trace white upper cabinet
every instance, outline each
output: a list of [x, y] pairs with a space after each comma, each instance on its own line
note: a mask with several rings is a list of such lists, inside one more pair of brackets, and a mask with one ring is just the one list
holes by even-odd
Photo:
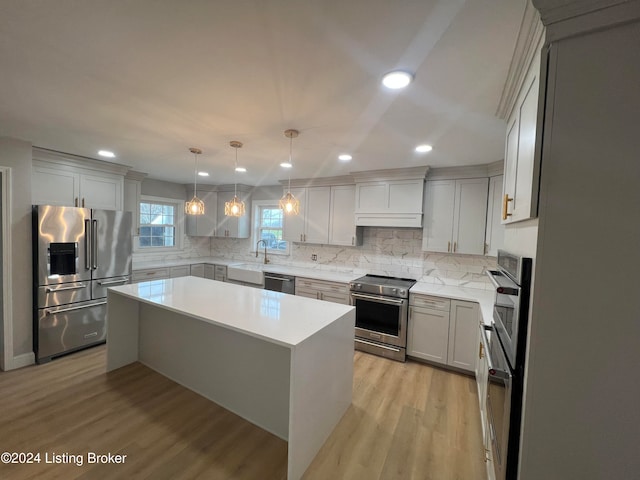
[[[205, 210], [204, 215], [185, 215], [186, 234], [189, 236], [215, 236], [217, 224], [218, 208], [218, 195], [216, 192], [197, 189], [198, 197], [204, 202]], [[187, 189], [187, 198], [190, 200], [193, 196], [193, 189]]]
[[250, 236], [251, 216], [251, 207], [250, 196], [247, 192], [238, 191], [238, 198], [245, 203], [246, 210], [244, 215], [240, 217], [225, 216], [225, 203], [231, 201], [234, 196], [234, 191], [229, 192], [217, 192], [217, 225], [215, 231], [216, 237], [241, 238], [247, 238]]
[[320, 244], [329, 244], [329, 227], [330, 205], [331, 194], [330, 193], [330, 187], [309, 187], [306, 192], [305, 221], [306, 226], [303, 236], [305, 242]]
[[335, 245], [361, 245], [361, 230], [355, 226], [354, 217], [355, 189], [354, 185], [314, 186], [303, 188], [292, 188], [291, 192], [300, 202], [300, 211], [298, 215], [284, 215], [284, 227], [283, 238], [289, 242]]
[[539, 157], [536, 153], [537, 137], [543, 133], [538, 131], [539, 119], [538, 113], [541, 67], [541, 56], [542, 38], [536, 48], [537, 52], [530, 64], [514, 106], [508, 119], [505, 147], [504, 187], [501, 205], [501, 223], [509, 223], [537, 217], [537, 204], [539, 184], [539, 174], [540, 166]]
[[485, 255], [497, 256], [497, 250], [503, 248], [504, 240], [504, 232], [505, 228], [501, 221], [502, 192], [503, 186], [503, 175], [491, 177], [489, 183], [489, 189], [487, 213], [487, 223], [485, 239], [486, 246], [485, 251]]
[[82, 207], [115, 210], [122, 210], [124, 205], [124, 175], [129, 168], [124, 166], [76, 156], [34, 148], [33, 152], [32, 187], [32, 204], [40, 204]]
[[473, 178], [475, 179], [441, 180], [428, 181], [426, 186], [424, 210], [425, 214], [423, 234], [423, 250], [427, 251], [472, 254], [484, 254], [486, 216], [487, 212], [488, 178]]
[[331, 191], [329, 233], [329, 244], [334, 245], [342, 245], [353, 246], [361, 244], [361, 228], [356, 226], [354, 213], [355, 207], [355, 185], [346, 185], [342, 186], [332, 186]]

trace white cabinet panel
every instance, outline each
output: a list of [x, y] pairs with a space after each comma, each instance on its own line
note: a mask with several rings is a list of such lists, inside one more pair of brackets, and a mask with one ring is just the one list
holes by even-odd
[[375, 213], [388, 210], [389, 206], [388, 191], [388, 184], [381, 182], [375, 183], [360, 184], [356, 186], [357, 204], [356, 212], [361, 213]]
[[217, 226], [214, 234], [218, 237], [239, 238], [248, 238], [250, 233], [251, 213], [250, 199], [248, 194], [243, 192], [238, 192], [238, 197], [245, 203], [246, 209], [246, 213], [241, 217], [233, 217], [225, 215], [225, 203], [232, 200], [234, 196], [234, 192], [217, 192]]
[[478, 178], [474, 179], [428, 181], [426, 187], [424, 210], [425, 214], [423, 234], [423, 250], [441, 252], [472, 254], [484, 254], [484, 248], [486, 217], [488, 186], [488, 178]]
[[32, 204], [41, 205], [72, 206], [78, 206], [80, 186], [80, 174], [64, 170], [34, 165], [32, 172]]
[[486, 248], [484, 253], [491, 256], [497, 256], [497, 250], [503, 248], [504, 240], [504, 232], [505, 228], [501, 221], [501, 208], [503, 181], [503, 175], [490, 177], [487, 214], [487, 223], [485, 239]]
[[360, 228], [356, 227], [354, 214], [355, 208], [355, 185], [348, 185], [344, 186], [332, 186], [331, 191], [329, 233], [329, 245], [361, 245], [362, 237]]
[[449, 311], [436, 310], [413, 306], [409, 308], [407, 355], [442, 364], [447, 364], [448, 343], [449, 329]]
[[348, 284], [311, 279], [300, 277], [296, 277], [295, 282], [295, 295], [347, 305], [349, 305], [350, 296]]
[[423, 244], [423, 250], [437, 252], [451, 252], [452, 248], [452, 240], [455, 197], [455, 180], [426, 181], [424, 213]]
[[455, 300], [451, 300], [451, 313], [449, 329], [449, 336], [448, 365], [469, 371], [474, 372], [476, 367], [478, 340], [479, 305], [477, 303]]
[[[537, 131], [539, 122], [538, 118], [540, 79], [541, 56], [539, 52], [532, 61], [508, 121], [505, 152], [505, 173], [503, 195], [501, 206], [503, 210], [501, 217], [502, 223], [509, 223], [536, 217], [539, 180], [539, 160], [536, 156], [536, 136], [542, 133]], [[536, 48], [540, 50], [542, 42]]]
[[[216, 232], [218, 209], [217, 193], [208, 191], [198, 191], [198, 197], [204, 202], [205, 208], [204, 215], [185, 215], [186, 233], [189, 236], [214, 236]], [[193, 196], [193, 189], [187, 192], [187, 196], [190, 200]]]
[[306, 210], [306, 188], [297, 188], [291, 189], [291, 193], [300, 201], [300, 210], [298, 215], [284, 215], [283, 230], [283, 238], [290, 242], [303, 242], [306, 226], [306, 220], [305, 216]]
[[141, 193], [141, 181], [129, 179], [124, 179], [123, 204], [123, 210], [126, 211], [131, 212], [132, 216], [132, 236], [137, 236], [139, 233], [139, 205]]
[[80, 205], [89, 208], [113, 210], [121, 210], [123, 207], [123, 186], [124, 180], [122, 176], [104, 174], [94, 175], [82, 174], [80, 177], [80, 192], [81, 200]]
[[477, 179], [456, 180], [456, 191], [453, 226], [453, 253], [483, 254], [487, 211], [488, 178], [481, 178]]
[[192, 264], [190, 267], [190, 275], [193, 276], [200, 277], [204, 278], [205, 276], [204, 267], [206, 266], [203, 264]]
[[174, 278], [188, 276], [190, 275], [190, 265], [183, 265], [185, 266], [180, 266], [170, 267], [169, 270], [169, 274], [170, 278]]
[[329, 240], [329, 219], [331, 195], [330, 194], [330, 187], [309, 187], [306, 193], [305, 219], [306, 227], [304, 234], [304, 241], [310, 243], [323, 244], [327, 244]]
[[359, 226], [413, 227], [422, 227], [423, 194], [424, 190], [424, 176], [420, 179], [380, 181], [357, 183], [356, 190], [355, 223]]

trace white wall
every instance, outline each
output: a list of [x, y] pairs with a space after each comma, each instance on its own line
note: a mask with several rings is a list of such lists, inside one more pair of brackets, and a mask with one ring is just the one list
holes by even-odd
[[6, 137], [0, 137], [0, 166], [11, 168], [11, 236], [12, 248], [11, 255], [12, 267], [11, 271], [12, 293], [11, 299], [13, 312], [12, 326], [13, 332], [13, 357], [22, 356], [22, 362], [32, 363], [32, 273], [31, 232], [31, 183], [32, 145], [28, 142]]
[[588, 480], [637, 478], [640, 471], [640, 419], [638, 369], [640, 362], [640, 297], [638, 293], [638, 272], [640, 268], [640, 175], [638, 121], [640, 109], [640, 56], [630, 45], [640, 45], [640, 21], [554, 42], [551, 60], [557, 60], [557, 72], [554, 79], [553, 111], [546, 120], [542, 167], [538, 239], [527, 373], [520, 473], [520, 480]]

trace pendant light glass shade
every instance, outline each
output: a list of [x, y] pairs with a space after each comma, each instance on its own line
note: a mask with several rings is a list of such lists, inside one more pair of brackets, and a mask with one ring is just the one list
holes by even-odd
[[285, 214], [290, 215], [298, 215], [300, 208], [300, 201], [289, 191], [279, 200], [279, 207], [283, 210]]
[[281, 163], [281, 166], [289, 170], [289, 174], [288, 187], [287, 191], [279, 201], [279, 206], [286, 215], [298, 215], [300, 210], [300, 203], [290, 191], [291, 176], [290, 171], [293, 166], [292, 159], [292, 139], [295, 138], [299, 135], [299, 131], [293, 129], [285, 130], [284, 135], [290, 139], [290, 150], [288, 162]]
[[[238, 198], [237, 193], [237, 182], [234, 185], [234, 196], [231, 201], [225, 202], [225, 216], [238, 217], [242, 217], [245, 213], [245, 203]], [[244, 145], [238, 141], [231, 141], [230, 146], [236, 149], [235, 158], [235, 172], [238, 172], [238, 164], [237, 157], [238, 153], [238, 148], [240, 148]]]
[[194, 194], [193, 198], [185, 203], [185, 213], [191, 215], [203, 215], [205, 212], [205, 207], [204, 202], [197, 197], [197, 155], [201, 154], [203, 150], [196, 148], [191, 147], [189, 151], [194, 154], [195, 163], [194, 178]]

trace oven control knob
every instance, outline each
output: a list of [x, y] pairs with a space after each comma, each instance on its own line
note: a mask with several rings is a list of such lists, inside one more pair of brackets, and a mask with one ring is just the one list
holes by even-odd
[[406, 295], [406, 291], [404, 290], [400, 290], [399, 294], [403, 296]]
[[362, 286], [359, 282], [358, 284], [355, 284], [355, 288], [359, 290], [360, 288], [361, 290], [361, 286]]
[[394, 294], [397, 294], [397, 288], [393, 288], [392, 291]]

